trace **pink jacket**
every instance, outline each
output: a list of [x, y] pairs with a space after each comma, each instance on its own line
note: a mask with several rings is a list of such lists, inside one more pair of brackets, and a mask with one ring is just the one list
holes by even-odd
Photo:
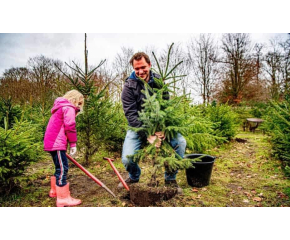
[[80, 110], [76, 107], [65, 98], [60, 97], [55, 100], [52, 110], [51, 111], [52, 115], [48, 123], [44, 137], [44, 151], [67, 150], [67, 145], [69, 141], [71, 147], [75, 147], [77, 142], [76, 123], [75, 121], [76, 113]]

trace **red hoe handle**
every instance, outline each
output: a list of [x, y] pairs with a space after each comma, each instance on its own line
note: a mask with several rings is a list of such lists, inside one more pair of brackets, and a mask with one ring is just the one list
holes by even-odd
[[109, 163], [118, 177], [121, 182], [125, 188], [129, 191], [129, 188], [125, 181], [124, 181], [122, 177], [118, 171], [115, 167], [112, 162], [114, 161], [114, 159], [106, 158], [108, 157], [103, 157], [104, 160], [108, 160]]

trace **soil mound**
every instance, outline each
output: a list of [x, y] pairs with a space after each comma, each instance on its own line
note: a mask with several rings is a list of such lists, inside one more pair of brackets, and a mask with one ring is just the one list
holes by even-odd
[[132, 184], [130, 187], [130, 199], [131, 201], [134, 205], [142, 207], [155, 206], [157, 202], [164, 201], [168, 200], [174, 197], [177, 193], [177, 188], [163, 186], [161, 187], [150, 187], [146, 184], [142, 183], [138, 183], [136, 184]]

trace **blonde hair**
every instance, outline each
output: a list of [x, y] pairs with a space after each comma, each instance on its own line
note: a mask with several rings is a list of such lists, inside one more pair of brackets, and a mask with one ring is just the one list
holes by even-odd
[[[78, 91], [76, 90], [72, 90], [65, 93], [66, 94], [62, 97], [68, 100], [77, 107], [79, 107], [81, 111], [83, 110], [84, 100], [84, 96]], [[80, 105], [78, 104], [81, 103]]]

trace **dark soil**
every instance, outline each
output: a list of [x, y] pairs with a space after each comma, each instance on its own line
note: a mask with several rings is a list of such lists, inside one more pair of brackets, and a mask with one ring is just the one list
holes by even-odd
[[249, 142], [245, 139], [239, 138], [235, 138], [235, 141], [240, 143], [244, 143]]
[[148, 187], [147, 184], [138, 183], [136, 184], [132, 184], [130, 187], [130, 198], [131, 202], [137, 206], [145, 207], [150, 206], [156, 206], [156, 203], [168, 200], [174, 197], [177, 193], [177, 188], [168, 187], [162, 186], [164, 187]]

